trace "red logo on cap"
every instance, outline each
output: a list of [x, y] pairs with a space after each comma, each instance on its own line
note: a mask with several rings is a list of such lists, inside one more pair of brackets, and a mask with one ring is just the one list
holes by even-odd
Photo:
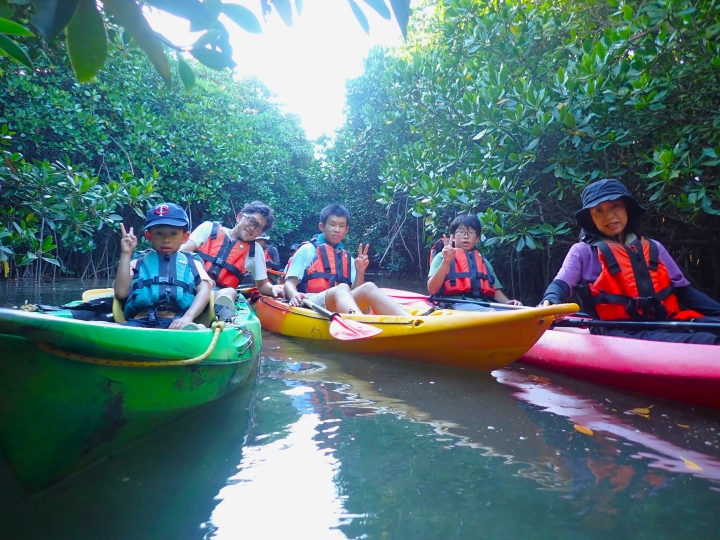
[[162, 204], [155, 207], [154, 213], [157, 215], [163, 216], [169, 212], [169, 208], [167, 204]]

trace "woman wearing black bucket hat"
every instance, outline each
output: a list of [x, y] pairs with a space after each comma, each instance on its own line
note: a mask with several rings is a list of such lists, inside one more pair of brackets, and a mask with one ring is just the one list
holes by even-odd
[[[646, 209], [631, 195], [623, 184], [615, 179], [603, 179], [588, 185], [582, 193], [582, 208], [574, 215], [581, 228], [581, 241], [571, 247], [556, 277], [546, 290], [542, 305], [566, 302], [576, 291], [586, 312], [597, 318], [607, 320], [634, 320], [639, 321], [677, 319], [691, 319], [705, 316], [720, 317], [720, 304], [692, 287], [665, 248], [657, 241], [640, 236], [640, 220]], [[634, 332], [609, 329], [604, 332], [613, 336], [650, 340], [687, 343], [720, 344], [720, 337], [708, 332], [673, 332], [662, 330], [643, 330]], [[680, 310], [681, 303], [689, 310]]]

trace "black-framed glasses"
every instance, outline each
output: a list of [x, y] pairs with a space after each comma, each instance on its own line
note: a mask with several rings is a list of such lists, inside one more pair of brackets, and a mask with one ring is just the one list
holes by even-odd
[[263, 227], [257, 220], [250, 216], [245, 214], [242, 215], [256, 231], [261, 232], [263, 231]]
[[456, 230], [455, 235], [456, 236], [463, 236], [468, 237], [477, 236], [477, 232], [473, 230]]

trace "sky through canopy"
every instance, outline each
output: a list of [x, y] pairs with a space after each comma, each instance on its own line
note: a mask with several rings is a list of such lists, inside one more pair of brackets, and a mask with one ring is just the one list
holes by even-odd
[[[235, 72], [238, 76], [256, 76], [277, 96], [276, 101], [283, 105], [286, 112], [299, 115], [309, 140], [315, 139], [323, 134], [331, 135], [344, 122], [345, 79], [358, 77], [363, 72], [363, 59], [375, 44], [391, 46], [399, 44], [402, 38], [397, 22], [384, 20], [365, 4], [359, 1], [370, 23], [370, 36], [366, 34], [355, 18], [348, 3], [343, 0], [305, 0], [301, 16], [294, 15], [294, 24], [290, 27], [286, 26], [274, 11], [263, 24], [263, 34], [249, 34], [223, 16], [223, 21], [231, 35], [230, 40], [234, 50], [234, 59], [238, 65]], [[155, 30], [166, 36], [177, 45], [189, 45], [199, 37], [201, 33], [190, 33], [188, 21], [157, 11], [148, 12], [148, 19]], [[262, 22], [258, 2], [246, 4]]]

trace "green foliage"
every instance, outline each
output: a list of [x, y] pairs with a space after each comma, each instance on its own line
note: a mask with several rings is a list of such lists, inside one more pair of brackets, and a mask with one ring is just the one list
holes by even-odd
[[[592, 180], [617, 176], [651, 208], [648, 232], [675, 247], [687, 270], [710, 286], [718, 283], [716, 267], [720, 206], [720, 40], [720, 7], [712, 0], [548, 2], [450, 0], [439, 2], [435, 14], [417, 22], [409, 44], [386, 59], [378, 95], [386, 94], [389, 107], [364, 110], [363, 122], [374, 126], [389, 122], [406, 126], [404, 136], [386, 146], [380, 176], [385, 180], [381, 198], [386, 204], [410, 195], [413, 214], [424, 218], [432, 235], [446, 227], [448, 217], [460, 212], [477, 212], [483, 223], [486, 245], [510, 246], [521, 253], [543, 247], [543, 257], [550, 257], [550, 244], [570, 242], [567, 223], [578, 206], [578, 193]], [[537, 286], [552, 278], [549, 261], [529, 255], [540, 264], [544, 278]]]
[[406, 134], [407, 128], [402, 123], [384, 119], [394, 106], [389, 95], [381, 86], [384, 71], [392, 69], [393, 58], [384, 50], [374, 49], [366, 60], [364, 74], [347, 84], [346, 122], [334, 139], [324, 146], [325, 197], [330, 200], [343, 202], [351, 212], [352, 223], [348, 244], [352, 246], [359, 242], [370, 243], [373, 250], [371, 260], [390, 272], [416, 273], [426, 262], [426, 257], [420, 254], [419, 244], [424, 244], [422, 228], [414, 217], [408, 216], [409, 199], [398, 196], [393, 202], [386, 205], [377, 205], [378, 191], [383, 185], [380, 166], [391, 152], [412, 140]]
[[[29, 0], [0, 0], [0, 17], [13, 17], [23, 22], [29, 19], [47, 41], [54, 41], [65, 31], [68, 45], [69, 57], [78, 81], [83, 82], [91, 79], [104, 64], [107, 57], [106, 25], [104, 15], [111, 17], [114, 24], [120, 25], [127, 37], [143, 50], [165, 82], [170, 85], [172, 81], [171, 65], [165, 50], [166, 46], [179, 53], [186, 50], [153, 31], [143, 13], [142, 6], [148, 5], [189, 21], [191, 31], [205, 32], [189, 51], [201, 64], [216, 70], [235, 67], [232, 48], [229, 42], [229, 32], [219, 18], [222, 13], [246, 32], [262, 33], [262, 26], [253, 12], [241, 4], [211, 0], [106, 0], [102, 2], [104, 14], [100, 12], [95, 0], [33, 0], [31, 8]], [[17, 33], [19, 25], [5, 19], [0, 19], [0, 55], [6, 55], [32, 69], [31, 59], [44, 44], [37, 40], [27, 40], [26, 45], [31, 49], [31, 56], [5, 34], [29, 37], [33, 34]], [[275, 10], [286, 25], [293, 25], [293, 8], [290, 0], [259, 0], [263, 17]], [[409, 15], [409, 0], [390, 0], [390, 5], [404, 35]], [[348, 0], [351, 8], [365, 30], [370, 32], [367, 18], [354, 0]], [[364, 0], [377, 12], [389, 19], [389, 10], [384, 0]], [[188, 80], [188, 66], [179, 63], [181, 80]], [[294, 0], [298, 15], [302, 8], [302, 0]]]
[[103, 17], [97, 10], [95, 0], [79, 0], [73, 17], [66, 28], [67, 38], [67, 48], [73, 70], [79, 82], [86, 82], [94, 77], [103, 66], [107, 53], [107, 38], [105, 24]]
[[[24, 161], [20, 154], [3, 150], [4, 163], [0, 170], [0, 184], [2, 188], [2, 204], [0, 208], [0, 262], [11, 261], [10, 269], [37, 264], [36, 277], [42, 275], [42, 261], [57, 266], [61, 265], [57, 252], [58, 246], [69, 247], [71, 251], [88, 252], [97, 248], [93, 235], [107, 225], [114, 226], [122, 219], [118, 212], [125, 206], [134, 208], [141, 216], [147, 200], [153, 196], [154, 179], [136, 179], [124, 174], [120, 181], [102, 182], [86, 170], [75, 169], [66, 163], [35, 162], [31, 164]], [[11, 145], [14, 134], [3, 123], [0, 142], [5, 148]]]
[[[9, 142], [11, 151], [23, 156], [28, 162], [69, 163], [100, 185], [126, 185], [130, 196], [137, 197], [143, 193], [143, 178], [151, 178], [155, 196], [180, 203], [186, 208], [195, 226], [205, 219], [222, 220], [231, 225], [242, 205], [256, 199], [264, 200], [278, 211], [275, 229], [279, 234], [289, 233], [302, 225], [305, 216], [318, 214], [322, 204], [316, 186], [320, 168], [297, 117], [283, 114], [265, 87], [256, 80], [235, 81], [230, 74], [211, 71], [195, 64], [195, 68], [202, 76], [196, 83], [199, 91], [188, 94], [166, 88], [144, 55], [124, 43], [121, 36], [111, 28], [112, 44], [105, 69], [92, 82], [82, 85], [75, 82], [61, 51], [39, 55], [35, 60], [36, 71], [8, 70], [0, 100], [0, 121], [16, 134]], [[108, 231], [109, 239], [95, 237], [94, 242], [110, 241], [112, 255], [115, 248], [115, 231]], [[39, 166], [32, 166], [53, 174], [66, 174], [54, 170], [55, 165]], [[67, 244], [85, 245], [80, 239], [68, 237]], [[124, 217], [137, 226], [142, 221], [125, 213]], [[88, 224], [89, 229], [100, 230], [100, 223], [96, 221]], [[114, 202], [121, 206], [128, 203], [121, 198]]]
[[27, 67], [32, 67], [32, 63], [30, 58], [24, 49], [16, 42], [8, 36], [33, 37], [33, 33], [23, 26], [11, 20], [0, 18], [0, 56], [7, 56]]

